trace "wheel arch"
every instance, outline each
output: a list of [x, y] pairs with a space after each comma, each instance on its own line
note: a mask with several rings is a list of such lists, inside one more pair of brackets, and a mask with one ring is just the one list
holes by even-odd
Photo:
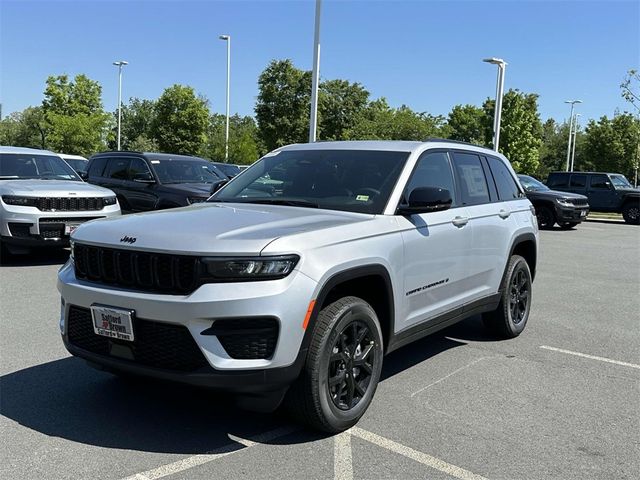
[[537, 261], [537, 238], [533, 233], [529, 232], [518, 235], [514, 240], [513, 240], [509, 256], [507, 259], [507, 265], [505, 268], [505, 274], [509, 263], [509, 259], [514, 255], [520, 255], [526, 260], [531, 272], [532, 282], [535, 278]]
[[395, 307], [393, 289], [391, 277], [386, 267], [380, 264], [368, 264], [360, 266], [349, 268], [334, 274], [325, 281], [316, 297], [303, 342], [303, 349], [308, 347], [318, 315], [322, 308], [339, 298], [349, 295], [361, 298], [371, 305], [378, 317], [383, 336], [383, 341], [385, 352], [393, 333], [395, 314]]

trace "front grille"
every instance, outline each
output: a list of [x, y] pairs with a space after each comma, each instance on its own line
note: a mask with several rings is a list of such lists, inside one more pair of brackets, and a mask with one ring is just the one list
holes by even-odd
[[164, 293], [180, 295], [192, 293], [198, 287], [200, 263], [198, 257], [141, 252], [90, 246], [76, 243], [74, 247], [75, 271], [77, 278], [109, 285], [120, 286], [143, 291]]
[[272, 357], [277, 343], [279, 328], [279, 323], [275, 318], [262, 317], [258, 318], [236, 318], [215, 320], [211, 328], [202, 333], [216, 336], [229, 356], [234, 359], [268, 359]]
[[93, 216], [91, 217], [48, 217], [40, 218], [39, 221], [40, 224], [45, 223], [68, 223], [77, 224], [96, 219], [103, 218], [105, 216]]
[[[134, 341], [130, 342], [113, 339], [95, 334], [90, 310], [75, 306], [70, 306], [67, 321], [68, 340], [73, 345], [87, 351], [98, 354], [115, 358], [121, 358], [123, 349], [130, 354], [127, 359], [139, 364], [162, 369], [189, 372], [204, 368], [209, 368], [209, 364], [186, 327], [181, 325], [166, 324], [137, 318], [133, 318]], [[113, 355], [114, 344], [120, 355]]]
[[72, 197], [68, 198], [64, 197], [41, 197], [37, 199], [36, 204], [37, 208], [42, 211], [85, 211], [100, 210], [104, 207], [102, 198], [88, 197]]
[[13, 237], [19, 237], [23, 238], [30, 237], [30, 228], [33, 224], [27, 223], [8, 222], [8, 225], [10, 232]]
[[569, 198], [568, 201], [572, 204], [576, 206], [586, 206], [588, 205], [588, 201], [585, 197], [585, 199], [577, 198]]

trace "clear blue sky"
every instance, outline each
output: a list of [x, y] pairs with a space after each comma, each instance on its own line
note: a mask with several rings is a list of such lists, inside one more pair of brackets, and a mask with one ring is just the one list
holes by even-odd
[[[562, 101], [577, 97], [585, 102], [578, 108], [584, 119], [613, 115], [615, 109], [628, 110], [618, 88], [628, 68], [637, 68], [640, 62], [640, 1], [514, 1], [502, 2], [474, 1], [323, 1], [321, 37], [321, 78], [341, 78], [362, 83], [374, 98], [385, 96], [393, 107], [405, 104], [416, 110], [446, 115], [454, 104], [468, 103], [480, 105], [486, 97], [495, 95], [495, 67], [481, 62], [485, 56], [499, 56], [508, 62], [505, 87], [538, 93], [541, 118], [566, 119], [569, 109]], [[47, 75], [84, 73], [102, 84], [105, 109], [115, 110], [117, 102], [117, 69], [110, 64], [119, 58], [131, 62], [124, 72], [123, 97], [157, 98], [165, 88], [175, 83], [191, 85], [211, 101], [213, 111], [224, 112], [225, 97], [226, 46], [217, 36], [226, 32], [232, 36], [232, 113], [253, 114], [259, 74], [272, 59], [290, 58], [298, 68], [311, 69], [315, 1], [137, 1], [107, 0], [61, 1], [0, 0], [0, 98], [4, 115], [40, 103]]]

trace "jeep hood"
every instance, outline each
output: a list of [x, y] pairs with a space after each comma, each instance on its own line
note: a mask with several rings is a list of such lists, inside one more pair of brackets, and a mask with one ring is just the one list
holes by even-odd
[[[218, 255], [257, 255], [270, 243], [277, 238], [313, 230], [322, 236], [322, 230], [344, 224], [368, 221], [375, 217], [371, 215], [299, 207], [229, 203], [204, 203], [181, 208], [129, 215], [94, 221], [81, 225], [72, 236], [73, 241], [110, 247], [181, 254]], [[126, 236], [128, 241], [120, 241]]]
[[35, 197], [94, 197], [115, 196], [111, 190], [79, 181], [61, 180], [50, 180], [27, 179], [23, 180], [0, 180], [0, 195], [13, 195]]

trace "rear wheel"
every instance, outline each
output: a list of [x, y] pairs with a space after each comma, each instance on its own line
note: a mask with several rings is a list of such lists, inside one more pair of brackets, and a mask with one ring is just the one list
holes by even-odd
[[623, 206], [622, 210], [622, 214], [624, 219], [626, 223], [633, 224], [640, 224], [640, 204], [636, 203], [628, 202]]
[[381, 374], [383, 349], [381, 331], [376, 314], [369, 304], [357, 297], [345, 297], [325, 307], [320, 311], [313, 333], [304, 369], [300, 377], [288, 392], [286, 404], [297, 419], [317, 429], [332, 433], [341, 432], [355, 425], [367, 409], [373, 398]]
[[524, 329], [528, 320], [532, 296], [532, 280], [529, 267], [525, 259], [518, 255], [513, 255], [510, 260], [507, 269], [501, 288], [502, 295], [498, 308], [494, 311], [483, 314], [483, 320], [486, 326], [496, 334], [504, 338], [513, 338], [519, 335]]
[[535, 208], [539, 228], [544, 229], [548, 229], [552, 228], [555, 222], [555, 216], [553, 212], [549, 207], [544, 206], [540, 206]]

